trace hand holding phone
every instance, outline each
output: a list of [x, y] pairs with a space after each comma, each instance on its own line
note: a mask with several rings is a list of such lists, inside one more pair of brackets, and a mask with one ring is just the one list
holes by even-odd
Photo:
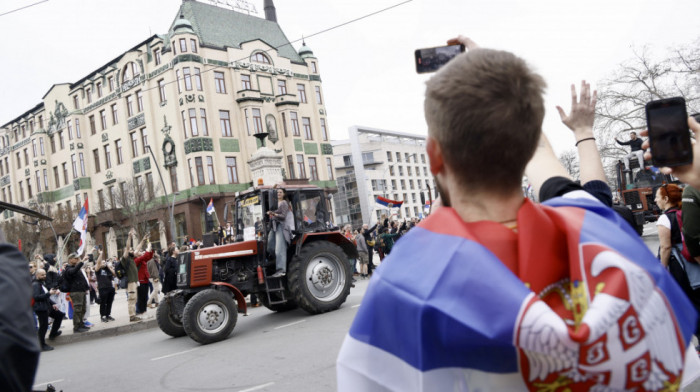
[[445, 46], [421, 49], [417, 49], [414, 53], [417, 73], [423, 73], [434, 72], [451, 60], [453, 58], [465, 51], [465, 46], [462, 44], [454, 44]]
[[645, 105], [650, 148], [652, 153], [652, 163], [658, 167], [671, 167], [687, 165], [693, 163], [693, 155], [685, 100], [681, 97], [676, 97], [652, 101]]

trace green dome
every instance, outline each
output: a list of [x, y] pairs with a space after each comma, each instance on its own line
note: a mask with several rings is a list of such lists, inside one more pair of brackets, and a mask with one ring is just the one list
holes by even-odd
[[313, 53], [311, 49], [310, 49], [304, 42], [298, 52], [301, 57], [304, 58], [309, 57], [313, 57]]

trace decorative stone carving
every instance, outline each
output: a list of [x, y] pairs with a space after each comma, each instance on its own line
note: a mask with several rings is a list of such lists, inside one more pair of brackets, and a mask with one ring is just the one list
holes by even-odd
[[130, 131], [135, 128], [145, 125], [145, 117], [144, 113], [140, 113], [140, 114], [127, 120], [128, 124], [128, 130]]
[[265, 116], [266, 124], [266, 128], [269, 135], [268, 139], [273, 143], [276, 143], [279, 139], [277, 129], [276, 120], [274, 116], [275, 115], [269, 114]]

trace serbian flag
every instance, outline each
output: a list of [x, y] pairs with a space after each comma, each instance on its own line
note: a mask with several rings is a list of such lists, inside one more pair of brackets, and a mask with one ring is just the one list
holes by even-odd
[[80, 233], [80, 237], [81, 239], [79, 248], [77, 251], [78, 256], [83, 254], [87, 240], [87, 235], [88, 213], [88, 198], [86, 198], [84, 204], [79, 213], [76, 219], [73, 224], [73, 229]]
[[377, 196], [376, 198], [376, 202], [377, 204], [382, 206], [385, 208], [395, 208], [400, 207], [403, 203], [403, 201], [397, 201], [382, 197], [383, 196]]
[[211, 197], [210, 202], [207, 207], [206, 211], [210, 216], [215, 210], [213, 204], [213, 197], [212, 199]]
[[452, 207], [439, 208], [398, 242], [373, 276], [354, 321], [340, 351], [337, 363], [337, 391], [547, 391], [622, 390], [657, 391], [686, 386], [700, 376], [700, 360], [690, 341], [698, 316], [687, 297], [642, 241], [616, 213], [596, 200], [555, 198], [546, 203], [550, 206], [536, 205], [526, 198], [517, 215], [517, 230], [490, 221], [464, 222]]

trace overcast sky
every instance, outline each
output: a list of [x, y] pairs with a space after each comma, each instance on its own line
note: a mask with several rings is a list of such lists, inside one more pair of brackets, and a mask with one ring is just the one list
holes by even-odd
[[[573, 147], [573, 137], [560, 124], [554, 105], [570, 106], [569, 85], [582, 79], [596, 82], [607, 76], [624, 60], [632, 56], [632, 48], [648, 44], [655, 53], [662, 54], [668, 46], [692, 43], [700, 34], [700, 0], [654, 1], [643, 0], [529, 1], [500, 0], [482, 1], [446, 0], [413, 0], [388, 11], [307, 39], [306, 43], [318, 57], [332, 139], [346, 139], [348, 126], [357, 125], [425, 135], [426, 127], [422, 114], [422, 99], [426, 77], [415, 73], [413, 52], [417, 48], [443, 45], [447, 39], [461, 33], [470, 36], [483, 46], [508, 50], [526, 59], [542, 74], [548, 83], [546, 130], [558, 152]], [[153, 34], [164, 34], [176, 16], [181, 0], [51, 0], [0, 17], [3, 59], [0, 63], [0, 124], [4, 124], [37, 104], [54, 83], [75, 82]], [[402, 2], [398, 0], [276, 0], [278, 21], [288, 38], [293, 41]], [[37, 0], [3, 0], [0, 4], [0, 14], [41, 1]], [[249, 0], [263, 17], [263, 0]]]

